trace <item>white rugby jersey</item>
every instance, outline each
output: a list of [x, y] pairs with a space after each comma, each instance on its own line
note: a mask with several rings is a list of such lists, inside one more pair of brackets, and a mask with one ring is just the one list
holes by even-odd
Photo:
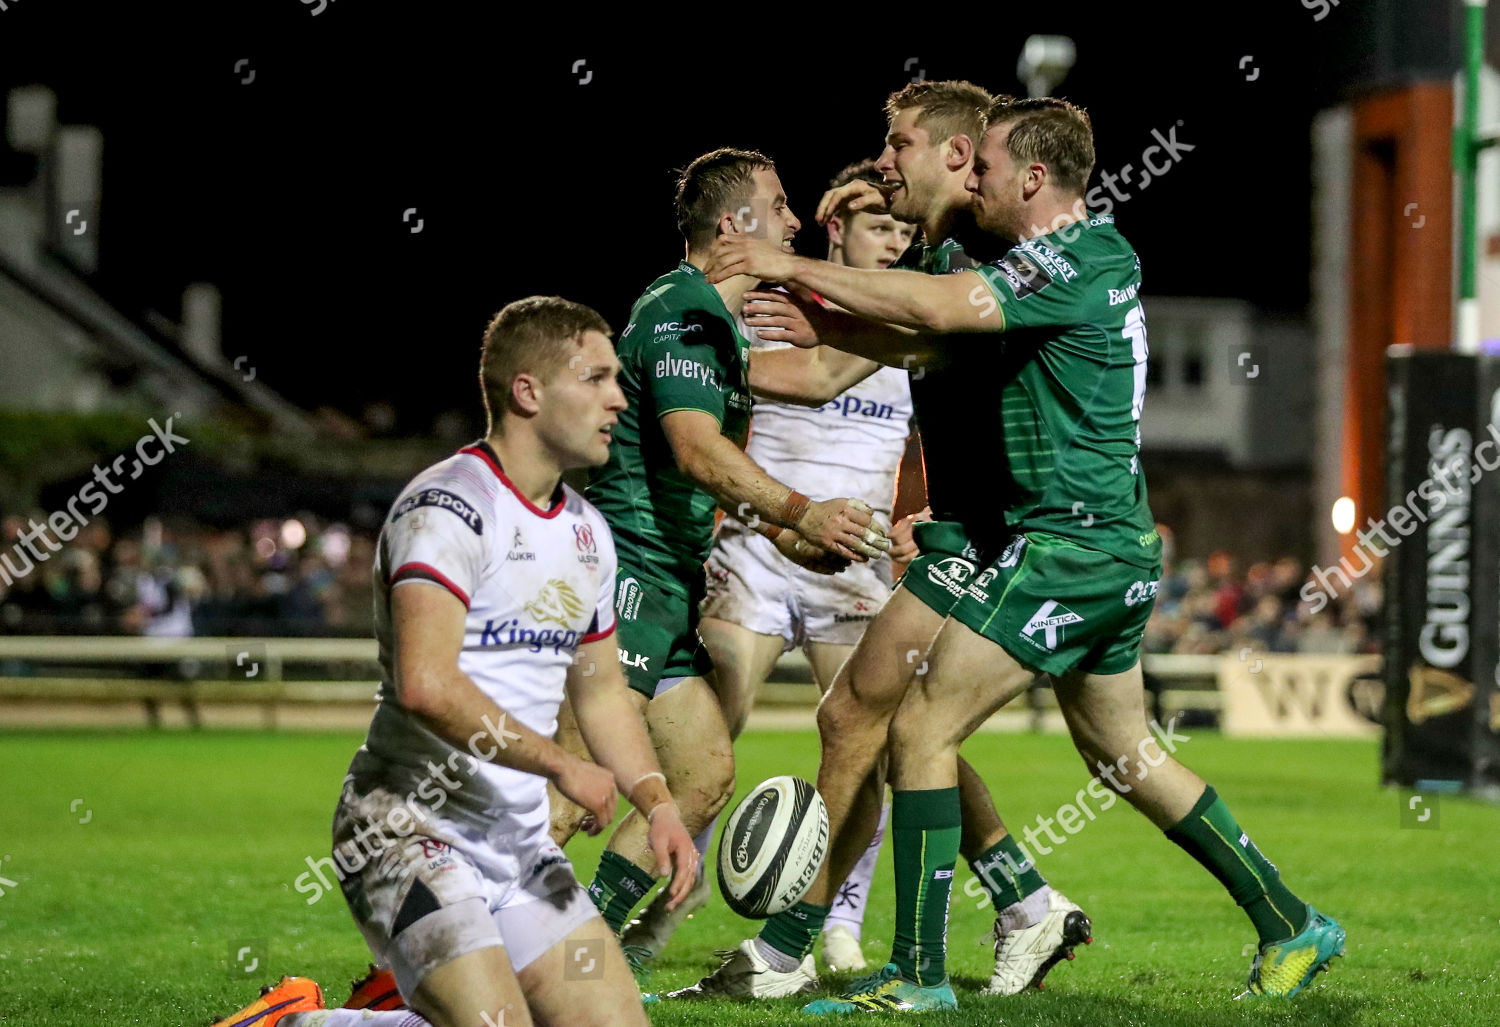
[[[885, 366], [827, 404], [817, 408], [756, 399], [753, 406], [751, 432], [746, 451], [771, 476], [819, 501], [842, 496], [861, 499], [889, 519], [894, 498], [896, 477], [910, 432], [913, 409], [907, 371]], [[763, 342], [747, 329], [753, 349], [780, 349], [787, 344]]]
[[[476, 758], [438, 737], [400, 706], [395, 691], [390, 595], [396, 587], [433, 587], [412, 582], [432, 582], [450, 590], [468, 609], [460, 669], [510, 716], [546, 737], [554, 736], [567, 673], [579, 644], [609, 637], [616, 625], [613, 599], [616, 559], [611, 533], [601, 514], [572, 488], [561, 484], [549, 509], [538, 509], [515, 489], [489, 445], [480, 442], [423, 471], [401, 492], [381, 530], [374, 567], [376, 629], [383, 680], [369, 734], [349, 770], [355, 778], [408, 794], [471, 837], [489, 840], [499, 859], [507, 858], [506, 840], [533, 838], [548, 825], [545, 779]], [[475, 745], [482, 757], [506, 725], [473, 725], [486, 736]]]

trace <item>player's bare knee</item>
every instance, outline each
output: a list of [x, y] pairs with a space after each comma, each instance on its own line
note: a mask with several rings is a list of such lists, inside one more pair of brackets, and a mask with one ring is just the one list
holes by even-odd
[[734, 793], [736, 780], [733, 752], [721, 752], [707, 755], [692, 765], [681, 769], [669, 777], [668, 785], [683, 817], [685, 826], [691, 831], [700, 830], [718, 814]]
[[914, 691], [896, 712], [890, 723], [889, 738], [891, 749], [898, 759], [922, 758], [937, 754], [950, 747], [956, 751], [958, 740], [948, 726], [932, 715], [932, 709], [921, 694]]
[[823, 750], [836, 749], [844, 743], [854, 741], [864, 734], [883, 731], [899, 703], [887, 703], [883, 707], [873, 706], [851, 691], [836, 692], [831, 690], [818, 707], [816, 718]]

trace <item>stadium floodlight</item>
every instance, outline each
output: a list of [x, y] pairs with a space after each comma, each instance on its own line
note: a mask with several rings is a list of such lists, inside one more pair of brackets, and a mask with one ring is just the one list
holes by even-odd
[[1026, 40], [1017, 64], [1017, 76], [1025, 83], [1029, 96], [1034, 97], [1050, 95], [1052, 89], [1066, 77], [1076, 60], [1076, 47], [1071, 37], [1050, 35], [1032, 35]]

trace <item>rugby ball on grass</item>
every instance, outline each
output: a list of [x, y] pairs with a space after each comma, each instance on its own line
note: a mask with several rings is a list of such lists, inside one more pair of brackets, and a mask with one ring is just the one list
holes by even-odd
[[822, 868], [828, 849], [829, 822], [825, 803], [812, 785], [796, 776], [777, 776], [760, 784], [734, 808], [721, 835], [717, 863], [720, 890], [730, 908], [743, 917], [761, 919], [786, 910], [801, 900]]

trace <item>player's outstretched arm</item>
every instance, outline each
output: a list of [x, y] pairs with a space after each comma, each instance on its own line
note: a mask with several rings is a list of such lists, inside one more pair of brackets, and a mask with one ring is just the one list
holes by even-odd
[[752, 350], [751, 388], [759, 388], [755, 361], [764, 356], [772, 356], [761, 376], [771, 397], [796, 402], [819, 398], [830, 399], [864, 379], [883, 365], [906, 369], [916, 366], [935, 367], [940, 357], [927, 337], [891, 326], [868, 321], [828, 306], [804, 290], [793, 292], [747, 292], [743, 310], [747, 324], [765, 341], [786, 342], [812, 353], [813, 358], [800, 358], [793, 350]]
[[843, 498], [814, 502], [771, 477], [733, 442], [721, 435], [719, 421], [706, 411], [685, 409], [665, 413], [660, 421], [679, 469], [718, 501], [720, 507], [751, 526], [763, 521], [793, 530], [818, 547], [848, 559], [861, 561], [879, 557], [890, 545], [883, 529], [873, 522], [869, 507], [860, 501]]
[[999, 315], [994, 295], [985, 283], [972, 275], [930, 275], [915, 271], [858, 269], [793, 255], [762, 240], [725, 235], [714, 242], [704, 274], [713, 284], [739, 274], [753, 275], [767, 281], [801, 286], [863, 318], [930, 333], [1003, 331], [1004, 318]]
[[509, 716], [459, 668], [458, 659], [464, 640], [466, 608], [446, 587], [422, 580], [411, 580], [392, 586], [391, 612], [395, 641], [395, 686], [399, 703], [450, 745], [475, 757], [546, 778], [593, 816], [597, 832], [612, 821], [616, 804], [615, 780], [608, 770], [569, 754], [554, 742]]
[[779, 349], [752, 349], [750, 357], [749, 381], [753, 395], [759, 398], [815, 407], [828, 402], [879, 369], [881, 365], [872, 360], [824, 346], [807, 349], [792, 346]]
[[619, 663], [614, 633], [602, 639], [580, 645], [566, 679], [568, 695], [580, 733], [597, 763], [612, 772], [621, 792], [649, 823], [648, 841], [657, 861], [656, 874], [671, 874], [669, 909], [674, 907], [690, 893], [696, 878], [698, 855], [662, 773], [641, 714], [632, 699]]

